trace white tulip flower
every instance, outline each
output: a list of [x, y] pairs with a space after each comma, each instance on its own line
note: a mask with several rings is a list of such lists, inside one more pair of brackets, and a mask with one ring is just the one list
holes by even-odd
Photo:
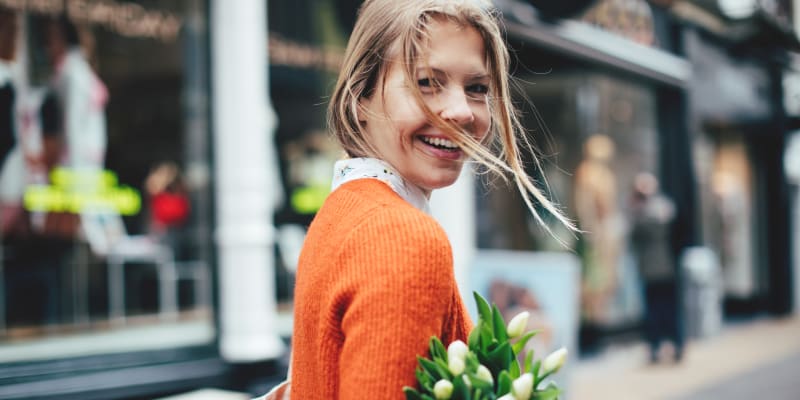
[[448, 360], [454, 358], [458, 358], [463, 361], [466, 357], [469, 351], [468, 347], [462, 340], [457, 340], [450, 343], [447, 350], [448, 356]]
[[451, 373], [455, 376], [459, 375], [463, 373], [465, 369], [465, 362], [463, 358], [455, 357], [449, 357], [448, 362], [448, 368]]
[[509, 338], [515, 338], [521, 336], [524, 332], [527, 326], [530, 314], [528, 311], [523, 311], [511, 319], [507, 326], [507, 331]]
[[443, 379], [436, 382], [433, 389], [434, 395], [437, 400], [447, 400], [451, 398], [454, 387], [452, 383], [445, 379]]
[[469, 377], [470, 376], [464, 375], [463, 374], [462, 379], [467, 388], [471, 389], [472, 387], [472, 383]]
[[476, 372], [476, 376], [480, 379], [491, 384], [494, 384], [493, 377], [490, 371], [487, 367], [483, 365], [479, 365], [477, 370]]
[[497, 399], [498, 400], [517, 400], [511, 393], [507, 393], [509, 394], [506, 394]]
[[518, 378], [512, 382], [512, 388], [511, 392], [516, 400], [526, 400], [530, 398], [533, 388], [533, 375], [530, 373], [525, 373]]
[[543, 374], [549, 374], [553, 373], [557, 371], [562, 367], [566, 360], [568, 351], [563, 347], [548, 355], [545, 359], [542, 364], [542, 368]]

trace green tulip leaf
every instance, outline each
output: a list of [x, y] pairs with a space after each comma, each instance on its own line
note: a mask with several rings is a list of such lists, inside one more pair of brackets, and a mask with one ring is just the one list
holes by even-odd
[[543, 390], [535, 392], [533, 399], [540, 400], [554, 400], [558, 399], [558, 397], [561, 391], [555, 386], [549, 386]]
[[519, 354], [530, 339], [540, 332], [540, 330], [534, 330], [536, 331], [532, 331], [528, 332], [519, 339], [513, 346], [514, 353], [515, 355]]
[[502, 357], [499, 359], [502, 366], [506, 367], [509, 366], [514, 359], [514, 355], [511, 346], [508, 342], [503, 342], [490, 354], [494, 354]]
[[465, 362], [466, 370], [470, 372], [476, 372], [480, 363], [477, 357], [474, 353], [468, 353], [465, 359]]
[[531, 349], [526, 354], [524, 361], [524, 372], [528, 373], [532, 373], [534, 351], [535, 350]]
[[447, 372], [450, 376], [448, 363], [443, 360], [443, 359], [438, 358], [432, 361], [439, 367], [440, 370], [448, 371]]
[[439, 338], [433, 336], [430, 341], [430, 353], [432, 358], [442, 358], [447, 361], [447, 352], [445, 347]]
[[533, 378], [534, 376], [534, 383], [533, 387], [535, 388], [540, 380], [538, 377], [538, 373], [540, 369], [541, 365], [541, 360], [536, 360], [533, 365], [532, 372]]
[[492, 321], [492, 316], [491, 309], [488, 302], [477, 292], [475, 290], [473, 293], [476, 303], [478, 309], [479, 317], [485, 321]]
[[482, 320], [480, 326], [480, 339], [481, 347], [484, 352], [489, 352], [492, 344], [496, 343], [496, 340], [494, 339], [493, 332], [491, 324], [491, 320]]
[[442, 368], [441, 366], [430, 360], [422, 358], [419, 358], [419, 361], [423, 368], [428, 373], [433, 377], [435, 381], [442, 379], [451, 379], [451, 375], [447, 368]]
[[491, 382], [485, 381], [478, 377], [477, 375], [473, 374], [468, 374], [470, 381], [472, 384], [473, 389], [482, 389], [487, 391], [491, 391], [493, 389], [493, 385]]
[[476, 351], [480, 349], [480, 328], [476, 325], [469, 334], [468, 339], [468, 348], [473, 351]]
[[508, 340], [508, 336], [505, 322], [501, 313], [496, 305], [492, 305], [492, 311], [493, 317], [492, 321], [494, 337], [500, 342], [504, 342]]
[[452, 395], [451, 400], [471, 400], [471, 396], [470, 389], [465, 383], [462, 378], [452, 380], [453, 386], [453, 391]]
[[511, 391], [512, 383], [513, 381], [507, 371], [501, 371], [498, 378], [497, 392], [496, 393], [498, 397], [506, 394]]
[[436, 381], [434, 379], [431, 375], [421, 368], [417, 368], [415, 372], [416, 377], [418, 382], [419, 382], [421, 387], [428, 391], [432, 391]]
[[423, 398], [418, 391], [410, 387], [406, 386], [402, 388], [405, 395], [406, 400], [423, 400]]
[[518, 361], [516, 359], [512, 359], [508, 369], [510, 375], [512, 379], [516, 379], [520, 377], [521, 373]]

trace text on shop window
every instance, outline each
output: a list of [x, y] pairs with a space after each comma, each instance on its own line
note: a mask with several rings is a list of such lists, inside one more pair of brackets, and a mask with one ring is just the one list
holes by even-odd
[[31, 185], [26, 188], [24, 196], [24, 208], [33, 212], [101, 213], [114, 212], [125, 216], [136, 215], [141, 209], [141, 194], [135, 189], [125, 185], [119, 185], [117, 176], [114, 172], [107, 170], [86, 170], [62, 168], [56, 168], [51, 172], [50, 177], [51, 185]]

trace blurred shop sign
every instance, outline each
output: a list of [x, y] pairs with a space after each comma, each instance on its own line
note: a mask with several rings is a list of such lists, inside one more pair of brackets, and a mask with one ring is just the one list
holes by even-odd
[[330, 192], [330, 186], [329, 182], [324, 184], [315, 184], [298, 188], [293, 191], [291, 195], [291, 205], [294, 211], [302, 215], [308, 215], [316, 213], [321, 207]]
[[132, 2], [125, 2], [110, 0], [0, 0], [0, 5], [16, 10], [40, 14], [53, 15], [64, 13], [74, 22], [102, 26], [111, 31], [127, 37], [156, 39], [168, 42], [176, 40], [183, 22], [181, 18], [173, 13], [161, 10], [153, 10]]
[[71, 213], [114, 212], [126, 216], [135, 215], [140, 212], [142, 200], [141, 196], [137, 190], [128, 186], [118, 184], [117, 174], [109, 170], [55, 168], [50, 175], [51, 184], [47, 185], [41, 184], [31, 185], [26, 188], [23, 201], [25, 209], [32, 212], [64, 212]]
[[271, 64], [277, 66], [285, 66], [306, 69], [315, 69], [324, 71], [335, 72], [339, 72], [344, 56], [344, 49], [332, 48], [334, 47], [324, 48], [320, 46], [300, 43], [286, 38], [277, 33], [270, 32], [268, 51]]
[[601, 0], [581, 17], [581, 21], [626, 38], [642, 45], [655, 46], [654, 18], [650, 7], [645, 0]]
[[735, 58], [696, 33], [690, 33], [683, 39], [688, 57], [693, 61], [693, 72], [691, 82], [693, 111], [698, 118], [721, 121], [726, 120], [736, 123], [770, 118], [771, 114], [769, 94], [770, 80], [763, 67], [752, 60]]

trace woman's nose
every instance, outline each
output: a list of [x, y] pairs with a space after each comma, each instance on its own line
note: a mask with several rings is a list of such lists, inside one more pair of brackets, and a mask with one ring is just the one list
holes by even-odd
[[474, 121], [474, 115], [469, 103], [469, 100], [466, 94], [461, 91], [451, 90], [446, 93], [442, 108], [440, 115], [443, 119], [452, 121], [460, 125], [468, 124]]

